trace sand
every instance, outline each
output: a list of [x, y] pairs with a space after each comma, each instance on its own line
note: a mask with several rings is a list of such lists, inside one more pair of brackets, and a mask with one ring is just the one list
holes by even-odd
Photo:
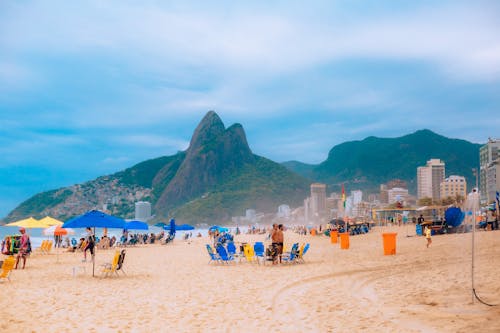
[[[81, 264], [82, 254], [64, 253], [59, 256], [35, 254], [29, 259], [26, 270], [12, 271], [11, 280], [0, 285], [0, 332], [234, 332], [500, 332], [500, 306], [489, 307], [471, 299], [471, 233], [433, 236], [433, 245], [427, 250], [425, 238], [413, 236], [414, 231], [405, 227], [377, 227], [367, 235], [351, 236], [349, 250], [342, 250], [325, 236], [301, 236], [290, 231], [285, 232], [285, 243], [308, 242], [312, 245], [303, 264], [268, 266], [245, 262], [228, 265], [208, 264], [209, 258], [205, 248], [208, 238], [199, 238], [191, 241], [175, 240], [173, 244], [128, 247], [124, 268], [127, 275], [102, 279], [92, 277], [92, 264]], [[489, 303], [500, 304], [500, 231], [482, 231], [476, 233], [475, 287], [479, 296]], [[383, 256], [382, 232], [397, 232], [397, 255]], [[111, 261], [114, 250], [100, 250], [96, 257], [97, 265]], [[265, 235], [238, 235], [236, 241], [265, 241]], [[86, 273], [79, 269], [73, 277], [73, 267], [86, 266]]]

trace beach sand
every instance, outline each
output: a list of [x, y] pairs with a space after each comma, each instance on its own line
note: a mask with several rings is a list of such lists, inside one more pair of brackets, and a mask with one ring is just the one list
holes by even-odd
[[[350, 237], [350, 249], [342, 250], [326, 236], [302, 236], [289, 231], [285, 232], [285, 243], [308, 242], [311, 246], [303, 264], [267, 266], [244, 262], [227, 265], [208, 264], [209, 258], [205, 248], [208, 238], [195, 238], [190, 243], [176, 239], [173, 244], [128, 247], [124, 267], [127, 275], [102, 279], [92, 277], [92, 264], [81, 263], [82, 253], [65, 253], [48, 255], [34, 254], [28, 260], [27, 269], [12, 271], [11, 280], [0, 285], [0, 332], [231, 332], [500, 332], [500, 306], [489, 307], [472, 298], [471, 283], [471, 233], [433, 236], [433, 245], [427, 249], [425, 238], [414, 236], [414, 227], [375, 227], [369, 234]], [[500, 304], [500, 231], [476, 232], [475, 267], [475, 285], [478, 295], [487, 303]], [[397, 232], [397, 255], [383, 256], [382, 232]], [[96, 257], [96, 273], [100, 272], [99, 264], [111, 261], [115, 250], [99, 250]], [[237, 235], [234, 241], [265, 241], [265, 235]], [[73, 276], [73, 267], [86, 266], [86, 271]]]

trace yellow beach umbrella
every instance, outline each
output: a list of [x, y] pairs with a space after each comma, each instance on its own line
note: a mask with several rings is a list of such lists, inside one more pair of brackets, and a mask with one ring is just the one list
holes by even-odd
[[50, 226], [32, 217], [31, 217], [14, 222], [5, 225], [8, 226], [14, 226], [28, 228], [46, 228]]
[[64, 223], [61, 221], [56, 219], [49, 216], [47, 216], [43, 218], [39, 220], [39, 221], [48, 225], [48, 226], [52, 226], [57, 225], [61, 226]]

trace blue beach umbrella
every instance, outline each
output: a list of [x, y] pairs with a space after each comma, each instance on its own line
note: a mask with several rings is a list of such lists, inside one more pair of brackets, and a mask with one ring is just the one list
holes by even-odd
[[148, 230], [149, 228], [148, 224], [144, 222], [140, 221], [130, 221], [125, 223], [124, 229], [129, 230]]
[[220, 232], [227, 232], [230, 230], [227, 228], [215, 225], [209, 228], [209, 231], [214, 232], [212, 231], [218, 230]]
[[[79, 228], [94, 227], [94, 236], [96, 227], [105, 228], [114, 228], [123, 229], [126, 222], [122, 219], [105, 213], [97, 210], [93, 210], [84, 214], [71, 219], [65, 222], [62, 226], [64, 228]], [[93, 256], [92, 260], [93, 264], [93, 276], [95, 276], [95, 260]]]
[[176, 225], [176, 227], [175, 225], [176, 231], [185, 231], [192, 230], [196, 229], [192, 226], [187, 224], [184, 224], [180, 225]]

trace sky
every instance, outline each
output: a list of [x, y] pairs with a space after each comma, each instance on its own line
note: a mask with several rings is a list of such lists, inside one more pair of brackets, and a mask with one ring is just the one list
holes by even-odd
[[174, 154], [187, 148], [195, 127], [209, 110], [217, 111], [227, 128], [234, 123], [242, 123], [252, 152], [279, 162], [294, 160], [316, 164], [325, 160], [331, 147], [346, 141], [361, 140], [367, 136], [396, 137], [426, 128], [446, 136], [483, 144], [490, 137], [500, 137], [500, 3], [496, 1], [282, 1], [217, 1], [26, 1], [0, 1], [0, 218], [36, 193], [83, 182], [130, 167], [147, 159]]

